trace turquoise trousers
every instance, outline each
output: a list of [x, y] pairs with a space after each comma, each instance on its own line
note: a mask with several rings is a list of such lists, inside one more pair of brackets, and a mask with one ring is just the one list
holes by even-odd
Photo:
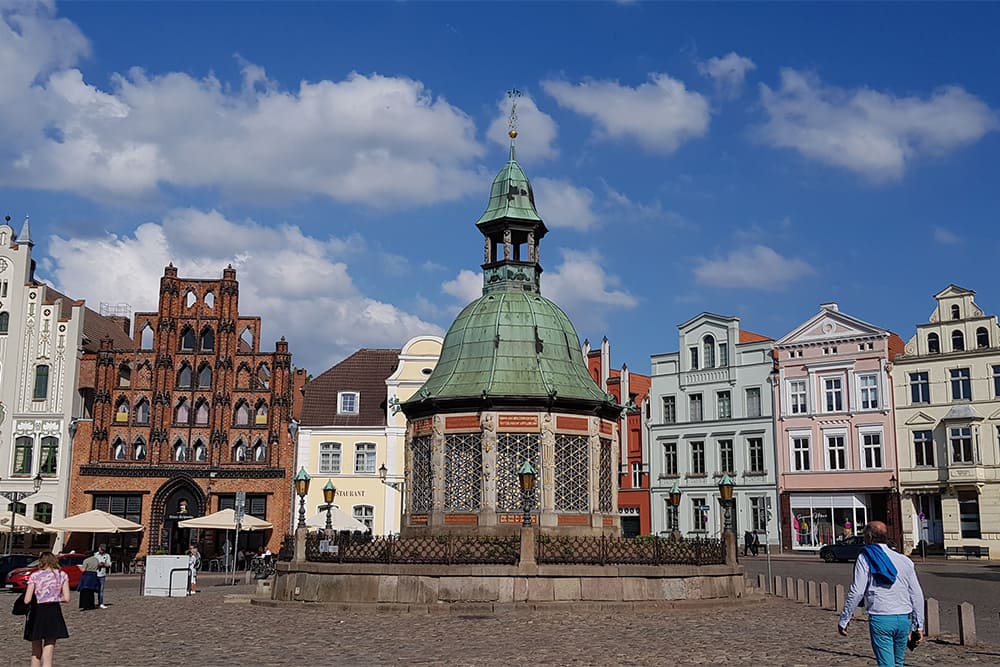
[[871, 645], [879, 667], [903, 667], [907, 641], [911, 627], [911, 616], [907, 614], [900, 614], [896, 615], [869, 615], [869, 621]]

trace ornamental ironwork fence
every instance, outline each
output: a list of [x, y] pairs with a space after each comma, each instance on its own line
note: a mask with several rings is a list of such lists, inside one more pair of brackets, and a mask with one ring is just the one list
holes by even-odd
[[725, 564], [725, 547], [722, 539], [685, 539], [677, 540], [655, 537], [628, 538], [600, 536], [549, 536], [543, 535], [538, 537], [536, 559], [539, 564], [582, 564], [605, 565], [630, 564], [655, 565], [687, 564], [692, 565]]
[[359, 539], [347, 536], [337, 536], [328, 541], [322, 533], [311, 533], [306, 540], [306, 557], [308, 561], [346, 563], [446, 564], [470, 564], [513, 565], [519, 562], [520, 536], [501, 537], [481, 536], [442, 536], [409, 538], [379, 537]]

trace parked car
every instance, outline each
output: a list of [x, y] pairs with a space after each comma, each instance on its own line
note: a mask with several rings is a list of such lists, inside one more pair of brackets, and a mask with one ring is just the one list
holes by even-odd
[[37, 559], [37, 555], [31, 554], [12, 554], [4, 556], [0, 556], [0, 582], [4, 582], [9, 572], [12, 570], [25, 567]]
[[824, 545], [819, 551], [819, 555], [825, 562], [851, 561], [856, 560], [858, 556], [865, 546], [864, 536], [858, 535], [847, 537], [837, 543]]
[[[81, 565], [88, 555], [81, 553], [58, 554], [61, 571], [67, 573], [71, 590], [75, 590], [79, 583], [82, 572]], [[10, 571], [6, 578], [6, 589], [20, 592], [26, 589], [29, 576], [38, 569], [38, 562], [37, 558], [25, 566]]]

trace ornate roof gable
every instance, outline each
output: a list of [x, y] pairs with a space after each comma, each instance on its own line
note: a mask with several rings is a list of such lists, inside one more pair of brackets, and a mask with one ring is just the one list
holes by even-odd
[[797, 328], [780, 339], [776, 345], [782, 347], [845, 339], [872, 337], [888, 337], [890, 332], [882, 328], [846, 314], [837, 310], [835, 306], [822, 308], [818, 313]]

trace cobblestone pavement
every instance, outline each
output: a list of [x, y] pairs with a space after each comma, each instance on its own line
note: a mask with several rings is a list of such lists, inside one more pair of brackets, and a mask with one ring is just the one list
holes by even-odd
[[[222, 586], [220, 576], [201, 576], [202, 591], [197, 596], [178, 598], [141, 597], [136, 577], [114, 577], [107, 587], [108, 610], [79, 611], [76, 596], [63, 610], [72, 636], [56, 645], [56, 665], [131, 665], [183, 666], [328, 665], [348, 666], [407, 665], [485, 666], [530, 663], [544, 665], [721, 665], [786, 666], [873, 665], [864, 621], [854, 621], [847, 639], [836, 634], [836, 614], [781, 599], [656, 610], [588, 609], [480, 614], [342, 612], [330, 606], [268, 606], [226, 603], [227, 595], [252, 593], [251, 585]], [[908, 656], [908, 666], [1000, 665], [1000, 646], [961, 647], [948, 636], [944, 641], [926, 643]], [[22, 619], [5, 612], [0, 617], [0, 666], [28, 664], [30, 648], [22, 638]], [[0, 598], [10, 607], [14, 595], [4, 594]]]

